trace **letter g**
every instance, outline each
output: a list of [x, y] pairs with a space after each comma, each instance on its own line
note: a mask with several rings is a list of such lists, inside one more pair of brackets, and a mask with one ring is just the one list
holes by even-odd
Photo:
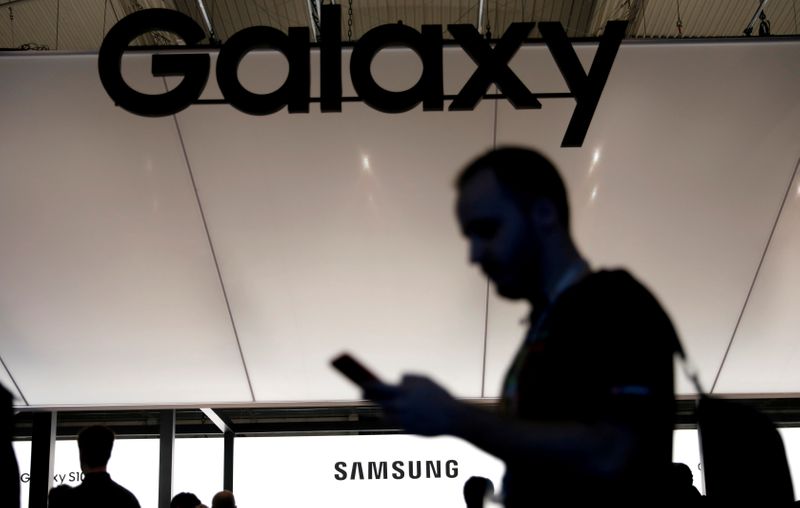
[[98, 58], [98, 66], [101, 82], [109, 95], [117, 105], [134, 114], [154, 117], [171, 115], [181, 111], [198, 99], [204, 88], [208, 79], [210, 66], [210, 58], [208, 54], [196, 54], [152, 55], [152, 72], [154, 76], [184, 76], [182, 82], [174, 89], [163, 94], [154, 95], [141, 93], [131, 88], [123, 79], [121, 70], [123, 54], [130, 43], [137, 37], [152, 31], [160, 30], [174, 33], [180, 37], [188, 44], [194, 44], [206, 37], [203, 30], [191, 17], [176, 11], [165, 9], [146, 9], [132, 14], [119, 21], [107, 34], [100, 48]]

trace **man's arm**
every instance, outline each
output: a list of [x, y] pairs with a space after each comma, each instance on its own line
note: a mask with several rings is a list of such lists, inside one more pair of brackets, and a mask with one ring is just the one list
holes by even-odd
[[447, 434], [462, 438], [508, 463], [556, 463], [590, 475], [613, 477], [624, 468], [634, 448], [636, 435], [632, 428], [613, 422], [601, 422], [594, 424], [571, 422], [538, 423], [512, 419], [477, 408], [456, 400], [443, 389], [428, 378], [407, 375], [399, 386], [382, 385], [366, 392], [367, 397], [377, 401], [386, 412], [388, 417], [412, 433], [430, 436]]

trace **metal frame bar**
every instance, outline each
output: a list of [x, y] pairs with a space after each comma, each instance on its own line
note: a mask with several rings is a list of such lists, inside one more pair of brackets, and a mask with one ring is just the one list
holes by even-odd
[[176, 412], [173, 408], [173, 410], [165, 410], [160, 412], [160, 446], [159, 469], [159, 483], [158, 508], [169, 508], [172, 494], [172, 480], [175, 432]]
[[226, 490], [233, 491], [234, 455], [234, 450], [235, 434], [232, 432], [225, 432], [224, 437], [224, 452], [223, 475], [223, 489]]
[[33, 418], [30, 477], [29, 508], [48, 508], [48, 492], [52, 486], [54, 462], [55, 443], [57, 423], [57, 412], [52, 412], [36, 413]]

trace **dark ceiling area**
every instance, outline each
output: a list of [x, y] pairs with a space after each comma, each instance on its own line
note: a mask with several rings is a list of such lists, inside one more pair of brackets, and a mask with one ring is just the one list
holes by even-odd
[[[753, 37], [760, 35], [783, 36], [798, 35], [799, 0], [495, 0], [451, 0], [432, 2], [417, 2], [409, 0], [349, 0], [333, 2], [329, 0], [68, 0], [0, 0], [0, 47], [7, 50], [74, 51], [96, 51], [110, 28], [122, 18], [134, 12], [151, 8], [167, 8], [187, 14], [205, 29], [206, 35], [224, 43], [234, 33], [251, 26], [270, 26], [285, 32], [290, 27], [308, 27], [311, 40], [316, 41], [322, 20], [320, 13], [324, 5], [337, 4], [341, 12], [341, 36], [343, 41], [355, 41], [372, 28], [384, 24], [401, 23], [419, 30], [423, 24], [442, 25], [445, 39], [451, 38], [445, 27], [449, 24], [472, 24], [487, 37], [498, 38], [512, 22], [558, 21], [572, 38], [598, 37], [609, 20], [628, 20], [627, 37], [633, 39], [662, 39], [744, 37], [749, 26]], [[183, 44], [175, 35], [163, 31], [138, 38], [136, 44], [166, 46]], [[531, 35], [538, 38], [538, 30]]]

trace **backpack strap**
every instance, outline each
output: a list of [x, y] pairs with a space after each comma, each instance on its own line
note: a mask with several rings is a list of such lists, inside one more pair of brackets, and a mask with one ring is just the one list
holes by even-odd
[[686, 376], [695, 388], [701, 398], [705, 397], [709, 394], [703, 389], [699, 376], [699, 373], [696, 367], [688, 358], [679, 340], [675, 344], [675, 353], [679, 357], [680, 364], [685, 376]]

